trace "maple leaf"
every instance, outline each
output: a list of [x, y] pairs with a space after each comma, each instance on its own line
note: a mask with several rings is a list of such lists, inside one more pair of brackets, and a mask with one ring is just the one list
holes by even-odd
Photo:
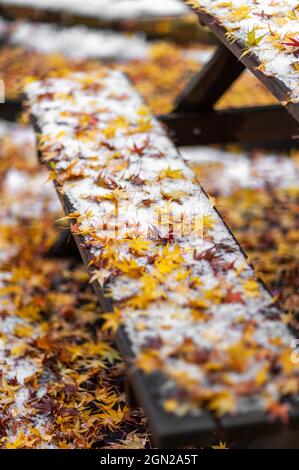
[[162, 361], [161, 359], [159, 350], [143, 350], [138, 356], [135, 361], [135, 363], [136, 367], [142, 370], [147, 373], [150, 373], [156, 370], [157, 370], [161, 369], [162, 365]]
[[196, 309], [203, 310], [201, 309], [206, 309], [208, 308], [208, 304], [203, 299], [195, 298], [197, 299], [193, 299], [189, 300], [188, 304], [191, 308]]
[[150, 131], [153, 127], [152, 123], [150, 118], [146, 119], [147, 118], [140, 118], [137, 123], [138, 125], [137, 131], [141, 133], [144, 133]]
[[115, 267], [130, 277], [134, 278], [138, 278], [143, 272], [144, 271], [144, 267], [143, 266], [139, 266], [137, 262], [133, 259], [129, 259], [125, 258], [123, 259], [115, 262], [114, 265]]
[[95, 116], [89, 114], [85, 114], [83, 113], [80, 118], [79, 123], [80, 126], [83, 127], [94, 126], [97, 124], [98, 120], [99, 119]]
[[219, 444], [217, 445], [212, 445], [211, 448], [214, 449], [227, 449], [229, 448], [225, 442], [219, 441]]
[[232, 291], [234, 290], [231, 287], [226, 293], [223, 299], [222, 300], [223, 303], [228, 303], [226, 304], [234, 303], [245, 304], [245, 302], [241, 293], [241, 292]]
[[105, 284], [108, 280], [111, 275], [111, 273], [106, 269], [103, 269], [95, 271], [92, 272], [92, 276], [90, 279], [90, 283], [97, 282], [101, 285], [104, 286]]
[[122, 320], [122, 315], [121, 311], [116, 308], [115, 307], [113, 312], [103, 313], [100, 317], [105, 320], [101, 328], [102, 331], [110, 330], [113, 333], [115, 333], [121, 324]]
[[19, 324], [15, 326], [14, 330], [14, 334], [19, 337], [22, 338], [26, 338], [31, 337], [33, 333], [33, 328], [31, 327], [32, 326]]
[[21, 343], [16, 345], [11, 348], [10, 353], [13, 357], [14, 356], [20, 357], [25, 356], [26, 352], [29, 348], [27, 344], [23, 343]]
[[264, 384], [267, 381], [268, 377], [268, 365], [262, 367], [256, 375], [255, 378], [255, 382], [260, 386]]
[[169, 413], [173, 413], [178, 409], [179, 405], [177, 401], [178, 400], [172, 399], [168, 399], [163, 402], [163, 407], [165, 411]]
[[132, 431], [124, 437], [121, 441], [117, 443], [111, 442], [109, 447], [107, 448], [120, 449], [144, 449], [149, 439], [147, 435], [141, 434], [137, 432], [139, 431]]
[[158, 177], [159, 180], [162, 180], [167, 178], [172, 179], [181, 179], [185, 176], [184, 175], [181, 169], [172, 169], [169, 165], [166, 169], [162, 170]]
[[26, 448], [30, 447], [28, 439], [28, 436], [25, 435], [23, 431], [24, 430], [19, 430], [19, 431], [16, 437], [11, 441], [7, 441], [6, 445], [5, 446], [6, 449], [19, 449]]
[[116, 128], [113, 126], [109, 126], [111, 127], [108, 127], [102, 130], [103, 135], [108, 139], [109, 139], [109, 140], [114, 138], [116, 134]]
[[140, 206], [149, 207], [153, 204], [155, 204], [157, 201], [153, 199], [148, 198], [143, 200], [139, 203]]
[[247, 362], [248, 359], [253, 356], [254, 352], [241, 341], [239, 341], [227, 349], [227, 353], [229, 356], [229, 365], [233, 371], [242, 372], [245, 370]]
[[202, 225], [205, 230], [210, 230], [214, 228], [216, 221], [211, 215], [203, 215], [202, 220]]
[[246, 295], [250, 297], [256, 297], [261, 295], [261, 289], [259, 283], [254, 280], [253, 280], [250, 279], [243, 282], [243, 288]]
[[244, 43], [247, 48], [242, 54], [240, 57], [240, 59], [241, 59], [250, 52], [252, 48], [258, 46], [262, 40], [266, 35], [267, 34], [262, 35], [258, 37], [256, 35], [256, 31], [257, 27], [253, 27], [252, 29], [247, 32], [247, 37], [244, 41]]
[[218, 304], [222, 303], [223, 295], [224, 295], [222, 290], [218, 288], [213, 288], [215, 289], [204, 289], [204, 298], [205, 300], [209, 300], [214, 304]]
[[251, 13], [251, 10], [249, 6], [247, 5], [240, 5], [239, 7], [231, 8], [230, 15], [229, 17], [230, 21], [239, 22], [249, 17]]
[[162, 193], [163, 198], [169, 201], [172, 201], [180, 203], [182, 198], [188, 194], [184, 191], [178, 190], [170, 192], [165, 191], [161, 190], [161, 195]]
[[100, 419], [102, 425], [106, 427], [112, 432], [116, 430], [118, 428], [124, 417], [124, 412], [119, 406], [116, 410], [114, 409], [107, 408], [104, 412], [98, 414], [98, 418]]
[[110, 192], [109, 193], [95, 196], [95, 200], [98, 202], [102, 201], [103, 200], [107, 200], [112, 202], [117, 205], [118, 205], [120, 200], [128, 199], [127, 198], [127, 194], [125, 190], [121, 188], [117, 187], [117, 188]]
[[271, 420], [272, 421], [279, 420], [283, 422], [284, 424], [288, 424], [289, 420], [289, 416], [290, 408], [289, 404], [285, 403], [280, 403], [275, 401], [271, 401], [267, 406], [266, 410], [268, 413]]
[[151, 245], [150, 241], [145, 240], [141, 238], [135, 238], [129, 241], [129, 250], [134, 254], [138, 256], [143, 256], [145, 252], [149, 249], [150, 243]]
[[129, 126], [129, 122], [127, 118], [124, 116], [118, 116], [110, 122], [110, 125], [113, 127], [121, 129], [125, 129]]
[[81, 214], [78, 212], [73, 212], [75, 213], [71, 213], [67, 215], [56, 220], [56, 222], [61, 222], [68, 221], [73, 219], [77, 219], [79, 218]]
[[133, 297], [126, 302], [126, 306], [127, 305], [133, 308], [144, 309], [151, 302], [155, 300], [162, 299], [167, 299], [167, 294], [163, 291], [158, 289], [159, 285], [158, 279], [146, 273], [144, 273], [140, 279], [142, 286], [142, 293], [137, 296]]
[[100, 172], [95, 181], [95, 184], [98, 186], [108, 189], [115, 189], [119, 187], [118, 183], [110, 176], [108, 175], [106, 171], [104, 171], [104, 170]]
[[299, 36], [297, 37], [291, 37], [287, 38], [287, 42], [283, 42], [284, 45], [294, 48], [299, 49]]
[[234, 412], [236, 408], [236, 402], [234, 397], [232, 393], [228, 391], [224, 391], [217, 394], [209, 401], [208, 406], [209, 409], [215, 412], [218, 417], [222, 417], [224, 415], [229, 413], [230, 414]]
[[146, 149], [148, 149], [150, 145], [150, 139], [148, 138], [144, 140], [144, 142], [140, 145], [138, 145], [134, 142], [130, 150], [134, 153], [141, 157], [144, 155]]
[[176, 246], [171, 250], [169, 246], [167, 245], [163, 250], [162, 255], [155, 261], [155, 265], [160, 273], [163, 274], [168, 274], [172, 272], [178, 268], [181, 264], [183, 262], [183, 258], [181, 254], [180, 246]]

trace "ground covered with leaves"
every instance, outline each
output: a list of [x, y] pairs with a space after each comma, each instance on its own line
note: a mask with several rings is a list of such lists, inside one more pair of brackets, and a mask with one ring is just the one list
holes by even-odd
[[144, 447], [148, 440], [144, 427], [142, 415], [136, 411], [130, 412], [126, 404], [123, 390], [124, 367], [105, 330], [101, 328], [95, 295], [88, 284], [88, 278], [82, 265], [75, 265], [71, 260], [48, 259], [45, 255], [58, 233], [53, 223], [59, 215], [59, 205], [53, 189], [45, 186], [46, 177], [36, 159], [32, 132], [23, 129], [2, 127], [1, 138], [0, 178], [2, 205], [1, 209], [0, 308], [1, 415], [0, 422], [0, 441], [3, 448], [57, 447], [61, 448], [116, 447]]

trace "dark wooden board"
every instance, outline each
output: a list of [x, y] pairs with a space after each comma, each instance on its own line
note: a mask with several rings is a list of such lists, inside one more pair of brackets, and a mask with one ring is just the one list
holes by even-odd
[[15, 100], [17, 101], [11, 100], [5, 100], [5, 103], [0, 103], [0, 119], [1, 119], [13, 122], [17, 121], [18, 118], [22, 111], [22, 105], [21, 101]]
[[229, 42], [226, 36], [227, 31], [217, 20], [217, 18], [202, 11], [197, 10], [196, 12], [202, 24], [208, 27], [223, 44], [251, 71], [264, 85], [280, 102], [284, 103], [288, 110], [297, 121], [299, 121], [299, 103], [293, 103], [289, 101], [290, 94], [291, 90], [281, 81], [277, 78], [268, 76], [259, 70], [257, 68], [261, 65], [258, 59], [255, 55], [250, 54], [243, 55], [245, 47], [240, 41]]
[[282, 105], [274, 105], [272, 106], [264, 106], [216, 110], [202, 110], [200, 109], [196, 112], [179, 112], [175, 111], [167, 115], [159, 116], [159, 119], [169, 127], [171, 137], [178, 146], [190, 145], [195, 146], [203, 145], [235, 143], [263, 147], [277, 148], [281, 147], [290, 148], [299, 146], [299, 141], [296, 137], [299, 133], [299, 128], [298, 124]]
[[148, 17], [144, 16], [130, 19], [111, 20], [89, 15], [81, 15], [63, 10], [63, 4], [61, 10], [47, 9], [38, 9], [34, 7], [3, 4], [0, 3], [0, 16], [8, 20], [27, 20], [37, 22], [54, 23], [66, 26], [83, 25], [92, 28], [110, 29], [118, 31], [138, 32], [143, 32], [150, 38], [159, 38], [163, 37], [173, 39], [178, 42], [193, 41], [197, 40], [209, 44], [214, 43], [214, 38], [208, 31], [200, 27], [195, 21], [191, 21], [183, 17], [177, 16], [153, 17]]

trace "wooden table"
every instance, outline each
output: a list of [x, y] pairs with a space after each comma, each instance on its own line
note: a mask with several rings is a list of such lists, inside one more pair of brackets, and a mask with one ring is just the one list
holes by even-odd
[[[254, 26], [250, 29], [242, 30], [244, 21], [239, 22], [238, 35], [231, 25], [233, 21], [227, 22], [226, 20], [232, 7], [228, 5], [219, 10], [224, 16], [214, 16], [211, 12], [217, 2], [212, 2], [211, 6], [204, 8], [204, 4], [211, 4], [207, 0], [194, 0], [186, 3], [192, 3], [201, 23], [209, 28], [220, 42], [218, 50], [213, 58], [206, 66], [193, 80], [177, 102], [176, 108], [172, 114], [161, 118], [173, 129], [173, 135], [180, 143], [188, 145], [227, 142], [256, 143], [286, 141], [291, 142], [298, 133], [299, 109], [299, 74], [297, 69], [298, 80], [292, 79], [292, 87], [288, 86], [282, 75], [263, 72], [264, 65], [256, 53], [263, 41], [268, 41], [267, 37], [261, 39], [258, 45], [249, 49], [248, 45], [259, 41], [261, 33], [257, 33], [262, 22], [264, 29], [272, 19], [267, 12], [252, 12], [250, 5], [252, 0], [244, 0], [244, 9], [248, 9], [249, 20]], [[215, 111], [213, 108], [216, 102], [240, 75], [245, 68], [252, 72], [274, 96], [282, 103], [277, 105]], [[281, 59], [285, 61], [288, 55], [294, 57], [294, 66], [298, 67], [296, 60], [299, 48], [293, 48], [287, 45], [292, 40], [287, 36], [275, 42], [273, 47], [282, 47], [286, 49], [281, 54]], [[274, 3], [266, 0], [261, 0], [263, 5]], [[240, 37], [249, 36], [249, 40], [242, 41]], [[299, 13], [297, 8], [294, 15]], [[295, 99], [291, 98], [295, 93]], [[269, 48], [272, 47], [269, 41]]]

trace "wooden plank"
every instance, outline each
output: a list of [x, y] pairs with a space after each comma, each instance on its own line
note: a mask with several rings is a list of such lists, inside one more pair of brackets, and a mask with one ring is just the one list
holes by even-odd
[[[116, 345], [126, 363], [127, 368], [126, 375], [138, 404], [142, 407], [148, 419], [154, 445], [160, 448], [175, 447], [185, 446], [190, 444], [197, 445], [212, 438], [216, 430], [216, 424], [209, 414], [202, 413], [198, 419], [188, 414], [182, 417], [178, 417], [170, 413], [165, 412], [159, 404], [159, 389], [164, 387], [168, 380], [160, 373], [148, 374], [144, 374], [134, 366], [134, 362], [135, 356], [132, 349], [132, 345], [124, 328], [121, 326], [118, 331], [116, 337]], [[85, 266], [92, 278], [92, 271], [91, 267], [92, 257], [89, 250], [85, 248], [86, 241], [83, 236], [74, 235], [74, 239]], [[98, 298], [100, 306], [103, 312], [108, 312], [113, 310], [112, 301], [106, 296], [104, 291], [97, 282], [92, 282], [92, 286]], [[61, 187], [55, 182], [54, 184], [66, 215], [73, 213], [77, 210], [67, 196], [62, 194]], [[41, 130], [33, 116], [32, 122], [38, 136]], [[38, 152], [41, 163], [43, 159], [42, 153]]]
[[[208, 274], [209, 286], [215, 269], [220, 269], [222, 285], [227, 289], [237, 288], [249, 282], [248, 289], [257, 289], [257, 295], [242, 297], [242, 302], [236, 306], [230, 299], [220, 314], [221, 304], [211, 300], [208, 311], [215, 312], [207, 325], [193, 320], [192, 312], [181, 305], [180, 296], [176, 293], [174, 318], [170, 309], [173, 289], [176, 285], [173, 269], [159, 280], [159, 288], [167, 297], [143, 307], [127, 307], [126, 302], [121, 305], [124, 321], [117, 334], [117, 345], [128, 364], [128, 376], [138, 401], [145, 411], [150, 423], [155, 444], [162, 447], [198, 444], [218, 430], [243, 436], [243, 431], [252, 436], [259, 431], [263, 436], [277, 431], [259, 401], [254, 404], [237, 406], [235, 415], [215, 420], [206, 407], [190, 402], [191, 389], [198, 394], [202, 390], [198, 382], [194, 390], [187, 387], [190, 377], [195, 381], [194, 369], [187, 368], [192, 364], [204, 375], [201, 381], [213, 379], [206, 392], [213, 393], [216, 375], [203, 372], [201, 362], [207, 360], [199, 355], [195, 363], [182, 358], [176, 363], [176, 356], [158, 348], [161, 366], [152, 368], [147, 375], [136, 366], [136, 361], [143, 351], [143, 340], [153, 338], [154, 346], [148, 346], [150, 351], [155, 351], [155, 340], [160, 339], [172, 351], [183, 344], [187, 336], [192, 338], [199, 325], [201, 333], [196, 333], [196, 339], [200, 342], [205, 338], [219, 354], [218, 359], [225, 358], [230, 349], [220, 349], [235, 346], [233, 310], [237, 308], [238, 316], [245, 315], [245, 320], [263, 336], [263, 349], [271, 338], [265, 325], [278, 330], [281, 342], [277, 352], [288, 351], [290, 342], [294, 337], [280, 319], [280, 313], [263, 284], [256, 280], [244, 253], [217, 211], [212, 206], [205, 193], [166, 136], [161, 126], [147, 111], [127, 80], [119, 72], [103, 69], [99, 74], [87, 75], [81, 74], [29, 84], [27, 90], [34, 125], [39, 139], [41, 158], [51, 160], [50, 168], [56, 172], [56, 187], [67, 215], [77, 212], [76, 219], [82, 220], [72, 229], [83, 260], [93, 279], [93, 284], [103, 310], [107, 312], [122, 296], [121, 286], [124, 281], [126, 295], [134, 288], [140, 290], [140, 275], [129, 278], [118, 264], [114, 264], [113, 252], [108, 259], [119, 270], [105, 283], [95, 280], [93, 263], [99, 262], [98, 274], [104, 276], [102, 239], [111, 222], [95, 232], [97, 237], [90, 237], [91, 222], [96, 228], [102, 215], [111, 214], [110, 205], [103, 204], [103, 187], [97, 196], [97, 180], [100, 175], [100, 187], [103, 182], [100, 169], [103, 165], [108, 173], [115, 171], [124, 192], [114, 204], [113, 214], [119, 214], [122, 202], [126, 210], [124, 216], [120, 215], [116, 238], [122, 254], [130, 233], [130, 220], [137, 221], [131, 210], [137, 201], [143, 200], [143, 190], [154, 192], [161, 183], [161, 172], [174, 170], [175, 165], [181, 168], [181, 176], [175, 172], [175, 180], [189, 189], [181, 203], [184, 212], [190, 202], [190, 190], [195, 191], [193, 203], [201, 198], [204, 205], [204, 216], [213, 216], [217, 228], [208, 229], [208, 241], [197, 234], [195, 238], [189, 232], [170, 241], [170, 232], [165, 239], [162, 232], [157, 236], [152, 232], [148, 239], [159, 259], [164, 260], [168, 249], [179, 249], [181, 254], [187, 257], [179, 260], [179, 267], [174, 267], [175, 277], [187, 262], [194, 284], [196, 275], [200, 270], [201, 284], [197, 290], [183, 293], [183, 302], [192, 295], [195, 301], [201, 297]], [[173, 390], [188, 410], [180, 415], [167, 411], [162, 401], [173, 396]], [[205, 256], [209, 243], [215, 243], [215, 255], [224, 257], [225, 266], [216, 268], [212, 261], [199, 262], [200, 256]], [[156, 258], [148, 257], [145, 265], [131, 252], [131, 261], [149, 275], [157, 270]], [[120, 187], [114, 178], [106, 180], [105, 198], [115, 197], [115, 187]], [[137, 225], [146, 230], [153, 214], [153, 208], [139, 216]], [[184, 384], [172, 378], [169, 368], [174, 360], [176, 374], [184, 364]], [[207, 340], [215, 327], [225, 328], [223, 336]], [[134, 179], [123, 173], [119, 164], [126, 162]], [[266, 392], [271, 395], [277, 375], [272, 375], [270, 388]], [[232, 383], [222, 391], [230, 394], [233, 387]], [[165, 329], [160, 326], [160, 320], [170, 322]], [[132, 171], [136, 162], [141, 172]], [[137, 328], [137, 321], [142, 319], [142, 329]], [[190, 259], [190, 247], [197, 249]], [[258, 359], [250, 366], [262, 365]], [[89, 194], [96, 203], [87, 202]], [[254, 373], [249, 366], [245, 373]], [[140, 113], [148, 118], [139, 120]], [[111, 122], [115, 123], [115, 129], [111, 129]], [[118, 160], [116, 171], [114, 157]], [[297, 415], [294, 423], [298, 429]], [[233, 273], [237, 267], [242, 271]], [[92, 215], [92, 208], [98, 212]], [[115, 284], [118, 278], [122, 284]], [[296, 413], [296, 404], [292, 409]]]
[[299, 131], [298, 124], [288, 112], [280, 105], [275, 105], [271, 106], [265, 106], [219, 110], [200, 110], [200, 107], [197, 112], [179, 112], [175, 111], [167, 115], [159, 116], [160, 120], [167, 125], [170, 130], [170, 134], [177, 146], [192, 145], [196, 146], [201, 145], [234, 143], [245, 144], [258, 145], [262, 147], [271, 144], [274, 149], [276, 145], [283, 144], [296, 147], [299, 145], [298, 138]]
[[174, 107], [174, 113], [187, 112], [196, 112], [200, 110], [204, 110], [211, 109], [218, 100], [239, 76], [243, 71], [245, 67], [241, 62], [236, 61], [235, 56], [224, 46], [220, 45], [211, 59], [198, 74], [193, 77], [177, 100]]
[[22, 102], [20, 101], [9, 100], [5, 100], [5, 103], [1, 103], [0, 106], [0, 118], [4, 120], [11, 121], [13, 122], [17, 120], [22, 111]]
[[68, 26], [82, 25], [97, 29], [106, 29], [118, 31], [139, 32], [144, 32], [148, 38], [170, 38], [178, 42], [195, 41], [197, 40], [211, 45], [215, 42], [213, 36], [206, 30], [200, 27], [191, 15], [183, 17], [169, 16], [154, 18], [144, 16], [134, 19], [127, 18], [118, 20], [114, 19], [106, 19], [98, 16], [86, 15], [80, 15], [69, 11], [49, 9], [39, 9], [28, 6], [20, 6], [16, 5], [0, 4], [0, 16], [8, 20], [25, 20], [37, 22], [53, 23]]
[[248, 54], [244, 55], [245, 46], [239, 40], [229, 41], [226, 35], [227, 31], [224, 26], [221, 25], [215, 17], [201, 10], [196, 9], [195, 12], [196, 12], [202, 24], [208, 27], [223, 44], [253, 73], [278, 100], [284, 104], [288, 110], [297, 121], [299, 121], [299, 103], [293, 103], [289, 101], [290, 94], [290, 90], [282, 81], [277, 78], [266, 75], [257, 68], [261, 65], [256, 55]]

